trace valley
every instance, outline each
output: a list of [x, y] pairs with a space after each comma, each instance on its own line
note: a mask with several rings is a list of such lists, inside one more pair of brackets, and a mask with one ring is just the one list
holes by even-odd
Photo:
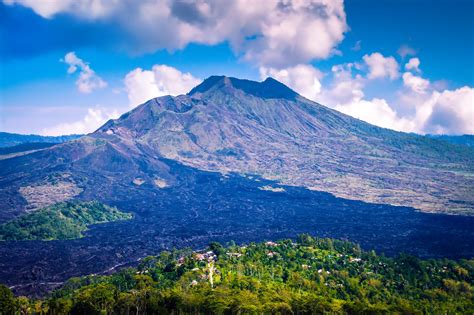
[[[236, 174], [224, 175], [192, 169], [170, 160], [162, 160], [175, 177], [175, 184], [165, 189], [157, 190], [145, 184], [132, 193], [123, 187], [112, 187], [114, 194], [122, 197], [111, 204], [126, 212], [134, 213], [134, 219], [90, 226], [83, 238], [72, 240], [40, 241], [0, 241], [0, 282], [14, 287], [14, 291], [20, 294], [34, 294], [41, 295], [73, 276], [116, 271], [115, 266], [123, 267], [136, 264], [139, 259], [166, 249], [189, 247], [197, 249], [205, 247], [211, 241], [246, 243], [271, 239], [294, 238], [300, 233], [309, 232], [319, 237], [327, 237], [350, 240], [361, 244], [362, 248], [393, 256], [403, 252], [426, 258], [465, 258], [474, 256], [474, 233], [472, 229], [474, 217], [470, 217], [423, 213], [410, 208], [368, 203], [338, 198], [327, 193], [312, 191], [304, 188], [285, 186], [257, 177], [249, 178]], [[263, 186], [283, 187], [284, 191], [261, 190]]]

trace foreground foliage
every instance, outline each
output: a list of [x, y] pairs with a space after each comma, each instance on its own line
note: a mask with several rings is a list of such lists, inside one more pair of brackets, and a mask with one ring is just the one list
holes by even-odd
[[226, 248], [217, 243], [211, 243], [209, 251], [196, 253], [188, 249], [179, 251], [167, 252], [143, 259], [137, 268], [128, 268], [109, 276], [92, 276], [71, 279], [60, 289], [44, 300], [29, 300], [24, 297], [14, 297], [6, 287], [0, 287], [0, 309], [20, 311], [24, 314], [42, 313], [55, 314], [109, 314], [248, 313], [311, 314], [325, 313], [338, 314], [384, 314], [388, 313], [411, 314], [433, 313], [438, 314], [474, 314], [473, 283], [474, 260], [462, 260], [458, 262], [447, 260], [423, 260], [403, 255], [393, 259], [362, 251], [359, 246], [352, 243], [328, 239], [315, 239], [307, 235], [300, 235], [296, 244], [289, 240], [239, 246], [230, 243]]
[[89, 202], [66, 202], [60, 203], [32, 212], [22, 215], [6, 223], [0, 225], [0, 240], [42, 240], [65, 239], [70, 239], [82, 237], [82, 232], [87, 231], [87, 225], [127, 219], [131, 219], [131, 214], [120, 212], [117, 208], [107, 206], [96, 201]]

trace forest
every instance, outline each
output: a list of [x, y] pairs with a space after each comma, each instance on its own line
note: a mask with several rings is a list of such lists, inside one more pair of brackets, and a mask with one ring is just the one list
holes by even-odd
[[373, 251], [363, 251], [358, 244], [340, 240], [315, 238], [303, 233], [297, 239], [239, 245], [231, 242], [224, 246], [216, 242], [209, 244], [209, 248], [197, 251], [190, 249], [163, 251], [159, 255], [143, 258], [136, 268], [126, 268], [110, 275], [93, 275], [70, 279], [63, 286], [46, 297], [39, 299], [16, 296], [5, 286], [0, 286], [0, 309], [6, 314], [193, 314], [201, 313], [214, 314], [240, 314], [244, 313], [277, 314], [455, 314], [474, 314], [473, 291], [474, 260], [421, 259], [403, 254], [393, 258], [378, 255]]
[[119, 220], [132, 219], [132, 214], [121, 212], [117, 208], [108, 206], [96, 201], [90, 201], [88, 202], [62, 202], [35, 211], [29, 212], [0, 225], [0, 241], [13, 240], [42, 240], [71, 239], [83, 237], [83, 232], [87, 230], [87, 225], [109, 222]]

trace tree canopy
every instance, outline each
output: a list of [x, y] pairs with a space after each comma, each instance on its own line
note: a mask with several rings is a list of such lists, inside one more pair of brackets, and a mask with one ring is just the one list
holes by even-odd
[[392, 259], [362, 250], [357, 244], [338, 240], [314, 238], [308, 235], [300, 235], [296, 242], [289, 240], [241, 245], [212, 243], [208, 249], [198, 252], [187, 249], [166, 252], [144, 258], [136, 268], [127, 268], [108, 276], [96, 275], [70, 279], [63, 287], [42, 300], [27, 300], [23, 297], [14, 298], [6, 287], [0, 287], [0, 306], [8, 305], [19, 312], [21, 307], [30, 314], [40, 311], [53, 314], [166, 314], [189, 313], [230, 314], [246, 313], [311, 314], [327, 313], [338, 314], [434, 314], [474, 314], [473, 287], [474, 260], [451, 261], [446, 259], [432, 260], [422, 260], [405, 254]]

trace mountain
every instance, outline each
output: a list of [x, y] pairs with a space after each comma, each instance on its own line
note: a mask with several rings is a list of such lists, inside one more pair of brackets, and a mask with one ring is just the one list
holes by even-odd
[[10, 147], [25, 143], [60, 143], [71, 140], [79, 138], [81, 135], [54, 136], [27, 135], [3, 132], [0, 132], [0, 148]]
[[452, 146], [436, 140], [376, 127], [305, 99], [284, 85], [272, 79], [268, 79], [260, 83], [223, 77], [211, 77], [184, 96], [156, 98], [115, 120], [108, 122], [94, 134], [100, 138], [110, 134], [110, 140], [115, 139], [142, 146], [154, 154], [197, 168], [212, 171], [255, 174], [284, 183], [333, 193], [337, 196], [373, 202], [410, 206], [426, 211], [448, 212], [452, 213], [471, 212], [474, 208], [473, 180], [474, 164], [474, 150]]
[[[96, 172], [115, 172], [122, 169], [137, 170], [135, 177], [142, 177], [149, 182], [155, 180], [141, 167], [154, 165], [156, 156], [178, 161], [186, 165], [209, 171], [255, 174], [289, 185], [301, 186], [316, 190], [329, 192], [341, 197], [372, 202], [414, 207], [423, 211], [457, 213], [471, 213], [474, 209], [474, 149], [451, 145], [438, 140], [376, 127], [305, 99], [281, 83], [270, 78], [261, 83], [233, 78], [214, 76], [207, 79], [188, 94], [175, 97], [166, 96], [150, 100], [119, 118], [108, 122], [94, 133], [77, 141], [44, 152], [45, 159], [29, 158], [26, 163], [41, 164], [48, 161], [45, 171], [54, 167], [74, 164], [94, 167]], [[50, 161], [56, 154], [63, 157], [60, 161]]]
[[[50, 241], [0, 241], [0, 281], [13, 286], [17, 292], [29, 293], [47, 290], [70, 277], [91, 273], [105, 273], [134, 263], [141, 258], [167, 248], [192, 246], [200, 248], [212, 240], [246, 242], [290, 237], [309, 232], [319, 237], [343, 238], [360, 243], [365, 249], [375, 249], [388, 255], [407, 252], [424, 257], [470, 257], [474, 255], [474, 216], [461, 216], [474, 214], [474, 149], [466, 146], [453, 145], [444, 141], [380, 128], [353, 118], [306, 99], [271, 77], [261, 83], [214, 75], [185, 95], [155, 98], [108, 122], [91, 134], [32, 153], [0, 161], [0, 224], [23, 214], [68, 200], [97, 201], [133, 214], [133, 219], [92, 226], [81, 239]], [[459, 215], [432, 214], [427, 212], [447, 213]]]

